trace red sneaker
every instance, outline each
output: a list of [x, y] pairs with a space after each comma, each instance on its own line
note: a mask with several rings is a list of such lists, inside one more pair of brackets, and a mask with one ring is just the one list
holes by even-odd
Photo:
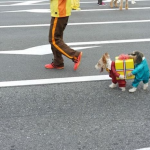
[[74, 70], [77, 70], [80, 64], [80, 62], [82, 57], [82, 53], [81, 51], [77, 59], [75, 60], [74, 61]]
[[64, 69], [64, 66], [61, 67], [54, 65], [53, 61], [51, 64], [46, 64], [45, 67], [47, 69]]

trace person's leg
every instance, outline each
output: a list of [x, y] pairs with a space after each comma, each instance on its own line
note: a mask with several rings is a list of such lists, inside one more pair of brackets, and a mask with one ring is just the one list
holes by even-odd
[[58, 51], [57, 50], [52, 44], [51, 47], [53, 54], [54, 57], [53, 62], [56, 66], [63, 67], [64, 66], [62, 54]]
[[102, 5], [102, 0], [98, 0], [98, 4], [101, 5]]
[[[55, 53], [54, 59], [56, 64], [62, 63], [64, 62], [59, 62], [62, 60], [58, 60], [61, 58], [56, 56], [60, 56], [59, 53], [64, 55], [70, 59], [71, 59], [76, 63], [80, 62], [79, 61], [79, 55], [81, 59], [82, 53], [78, 51], [76, 51], [72, 49], [67, 45], [64, 42], [62, 38], [63, 34], [64, 29], [65, 30], [68, 20], [69, 17], [55, 18], [53, 16], [51, 23], [51, 25], [49, 35], [49, 41], [53, 48], [53, 53], [54, 55]], [[57, 52], [54, 53], [54, 51], [55, 51]]]

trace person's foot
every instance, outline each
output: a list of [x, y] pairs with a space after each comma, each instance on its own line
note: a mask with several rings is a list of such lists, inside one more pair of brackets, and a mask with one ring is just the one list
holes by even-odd
[[64, 69], [64, 66], [58, 66], [54, 65], [53, 61], [51, 64], [46, 64], [45, 67], [47, 69]]
[[77, 70], [80, 64], [82, 56], [82, 52], [80, 52], [80, 53], [76, 60], [74, 60], [74, 70]]
[[82, 9], [80, 8], [78, 8], [74, 9], [74, 8], [71, 10], [78, 10], [78, 11]]
[[106, 5], [103, 1], [101, 5], [100, 3], [99, 6], [105, 6]]

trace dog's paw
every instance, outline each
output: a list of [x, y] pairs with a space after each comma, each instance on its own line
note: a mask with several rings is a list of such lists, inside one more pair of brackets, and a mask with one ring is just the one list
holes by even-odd
[[113, 83], [112, 83], [108, 86], [111, 88], [115, 88], [117, 85]]
[[120, 87], [121, 90], [124, 91], [127, 89], [124, 87]]

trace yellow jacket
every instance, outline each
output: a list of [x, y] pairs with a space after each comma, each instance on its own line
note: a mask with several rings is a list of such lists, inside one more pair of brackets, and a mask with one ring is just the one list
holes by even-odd
[[52, 17], [64, 17], [72, 15], [71, 14], [71, 0], [50, 0], [50, 4], [51, 14]]

